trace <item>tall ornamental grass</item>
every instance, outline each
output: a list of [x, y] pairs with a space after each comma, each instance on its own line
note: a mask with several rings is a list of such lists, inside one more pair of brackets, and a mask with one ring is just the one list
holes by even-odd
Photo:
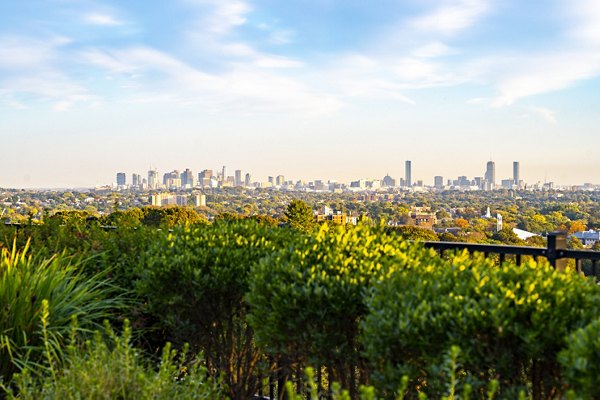
[[29, 242], [20, 251], [14, 243], [12, 249], [4, 248], [0, 249], [0, 377], [6, 382], [19, 370], [28, 364], [39, 364], [45, 351], [41, 333], [41, 317], [43, 301], [48, 303], [49, 318], [47, 322], [47, 351], [56, 355], [60, 359], [59, 349], [69, 329], [72, 317], [76, 316], [80, 323], [80, 330], [84, 332], [98, 327], [98, 323], [110, 317], [114, 310], [123, 307], [124, 301], [107, 283], [103, 275], [83, 276], [78, 269], [78, 264], [62, 254], [47, 258], [29, 254]]
[[[158, 399], [219, 399], [224, 398], [217, 381], [207, 378], [206, 369], [194, 358], [190, 358], [186, 350], [179, 353], [172, 350], [169, 344], [164, 347], [159, 365], [155, 368], [142, 355], [140, 351], [131, 346], [131, 330], [126, 320], [122, 335], [117, 335], [106, 322], [104, 334], [99, 331], [95, 332], [93, 339], [81, 343], [77, 337], [75, 322], [69, 343], [64, 350], [63, 368], [57, 369], [53, 368], [54, 360], [47, 354], [47, 364], [41, 367], [31, 369], [27, 368], [15, 376], [14, 385], [16, 390], [4, 387], [8, 400], [63, 399], [67, 400], [86, 399]], [[45, 327], [45, 318], [41, 320]]]

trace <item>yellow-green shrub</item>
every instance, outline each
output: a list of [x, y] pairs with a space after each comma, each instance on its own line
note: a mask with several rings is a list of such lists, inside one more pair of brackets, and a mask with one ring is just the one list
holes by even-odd
[[218, 221], [211, 225], [195, 227], [188, 226], [175, 228], [171, 234], [157, 236], [143, 257], [139, 273], [141, 277], [137, 292], [146, 299], [148, 309], [165, 333], [165, 339], [172, 341], [177, 345], [188, 342], [196, 349], [204, 352], [211, 374], [222, 373], [231, 398], [247, 398], [255, 393], [261, 381], [260, 368], [261, 355], [254, 345], [252, 329], [247, 326], [245, 319], [248, 307], [244, 299], [248, 290], [251, 267], [263, 257], [286, 245], [293, 231], [274, 228], [249, 220], [234, 221]]
[[[385, 234], [382, 229], [363, 226], [353, 227], [332, 227], [324, 225], [315, 236], [307, 236], [290, 243], [279, 251], [262, 259], [253, 270], [250, 292], [247, 297], [251, 312], [249, 318], [259, 344], [283, 361], [287, 360], [296, 364], [296, 368], [306, 365], [327, 366], [332, 379], [340, 381], [343, 386], [353, 391], [357, 389], [356, 370], [360, 368], [361, 380], [366, 380], [368, 374], [361, 356], [361, 345], [358, 341], [359, 320], [368, 312], [363, 296], [373, 281], [384, 278], [389, 271], [383, 266], [390, 265], [398, 269], [408, 262], [417, 264], [422, 257], [428, 257], [432, 252], [406, 242], [400, 242]], [[392, 257], [398, 261], [394, 264], [383, 261]]]
[[597, 318], [584, 327], [576, 331], [569, 336], [567, 340], [567, 348], [562, 351], [559, 357], [564, 373], [565, 379], [575, 391], [577, 398], [584, 399], [600, 398], [600, 318]]
[[528, 388], [534, 398], [547, 398], [561, 394], [563, 382], [557, 357], [558, 352], [566, 346], [565, 337], [575, 329], [583, 326], [598, 313], [600, 297], [597, 286], [590, 281], [574, 273], [554, 271], [547, 263], [532, 262], [519, 266], [507, 262], [498, 268], [488, 259], [464, 253], [442, 263], [437, 259], [431, 259], [429, 265], [394, 270], [390, 276], [375, 286], [368, 302], [369, 312], [363, 323], [362, 338], [367, 355], [373, 366], [373, 380], [384, 393], [393, 393], [400, 378], [406, 374], [431, 395], [439, 396], [441, 388], [435, 386], [435, 377], [444, 353], [453, 345], [458, 345], [462, 350], [463, 371], [477, 388], [477, 383], [497, 379], [506, 397], [516, 396], [520, 388]]

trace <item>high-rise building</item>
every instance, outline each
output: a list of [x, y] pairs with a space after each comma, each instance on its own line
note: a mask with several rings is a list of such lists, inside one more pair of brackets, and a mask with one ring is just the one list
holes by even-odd
[[163, 184], [166, 188], [170, 189], [171, 188], [177, 188], [181, 187], [181, 176], [178, 170], [175, 170], [169, 173], [165, 173], [163, 176]]
[[434, 179], [434, 187], [438, 189], [440, 189], [444, 187], [443, 181], [443, 177], [441, 176], [435, 176]]
[[247, 173], [245, 176], [245, 181], [244, 183], [246, 187], [250, 187], [251, 185], [251, 177], [250, 173]]
[[190, 169], [186, 168], [186, 170], [181, 173], [180, 177], [181, 181], [181, 185], [185, 188], [186, 187], [193, 187], [194, 185], [194, 179], [192, 171]]
[[125, 186], [126, 184], [126, 174], [123, 172], [118, 172], [116, 176], [117, 185], [120, 186]]
[[488, 161], [486, 166], [485, 179], [490, 186], [490, 189], [494, 189], [493, 188], [495, 184], [495, 162], [491, 161]]
[[151, 189], [157, 189], [159, 185], [158, 178], [158, 174], [157, 170], [149, 170], [148, 173], [148, 188]]
[[206, 169], [199, 173], [199, 180], [204, 179], [210, 179], [213, 175], [213, 171], [211, 170]]
[[226, 166], [223, 166], [222, 169], [221, 177], [221, 181], [223, 182], [227, 180], [226, 170]]
[[198, 175], [198, 185], [202, 187], [207, 187], [211, 186], [211, 180], [213, 177], [213, 171], [211, 170], [202, 170]]
[[138, 189], [140, 189], [143, 185], [141, 175], [134, 173], [132, 175], [132, 187]]
[[412, 175], [411, 166], [411, 161], [407, 160], [405, 163], [405, 184], [407, 187], [411, 187], [412, 185], [412, 178], [411, 173]]
[[285, 177], [282, 175], [278, 175], [275, 180], [275, 184], [278, 186], [282, 186], [283, 185], [285, 181]]
[[241, 186], [243, 185], [242, 178], [242, 171], [240, 170], [235, 170], [235, 186]]
[[520, 172], [519, 163], [518, 161], [514, 161], [513, 164], [513, 180], [514, 184], [518, 186], [520, 181]]

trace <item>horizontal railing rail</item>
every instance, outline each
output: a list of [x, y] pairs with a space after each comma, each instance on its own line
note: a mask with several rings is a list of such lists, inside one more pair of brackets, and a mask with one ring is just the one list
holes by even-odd
[[[547, 248], [519, 246], [454, 242], [438, 242], [430, 241], [424, 242], [425, 247], [434, 249], [442, 254], [447, 251], [464, 250], [482, 253], [487, 257], [491, 254], [498, 254], [500, 263], [504, 262], [507, 255], [514, 255], [516, 259], [516, 264], [521, 264], [522, 256], [541, 257], [547, 258], [551, 265], [559, 269], [563, 269], [566, 265], [567, 259], [574, 259], [578, 270], [592, 276], [597, 277], [597, 265], [600, 258], [600, 252], [587, 250], [575, 250], [566, 248], [567, 240], [567, 236], [565, 232], [553, 232], [547, 235]], [[583, 261], [591, 261], [591, 268], [585, 272], [583, 269]]]

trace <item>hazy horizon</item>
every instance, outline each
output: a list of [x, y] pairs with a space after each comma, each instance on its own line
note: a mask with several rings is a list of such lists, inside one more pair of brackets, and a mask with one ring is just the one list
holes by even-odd
[[496, 162], [496, 181], [512, 177], [512, 161], [520, 161], [522, 179], [529, 183], [552, 181], [559, 185], [588, 183], [600, 184], [600, 134], [600, 3], [594, 0], [523, 2], [516, 0], [405, 0], [380, 2], [377, 6], [363, 2], [327, 0], [292, 2], [237, 0], [189, 0], [129, 2], [85, 0], [36, 0], [4, 4], [0, 20], [0, 188], [87, 187], [113, 183], [117, 172], [138, 173], [145, 177], [150, 166], [162, 173], [189, 168], [196, 174], [203, 169], [241, 169], [261, 181], [280, 174], [291, 180], [329, 179], [344, 182], [361, 178], [403, 177], [405, 160], [412, 160], [413, 180], [431, 184], [436, 174], [448, 178], [483, 176], [488, 159]]

